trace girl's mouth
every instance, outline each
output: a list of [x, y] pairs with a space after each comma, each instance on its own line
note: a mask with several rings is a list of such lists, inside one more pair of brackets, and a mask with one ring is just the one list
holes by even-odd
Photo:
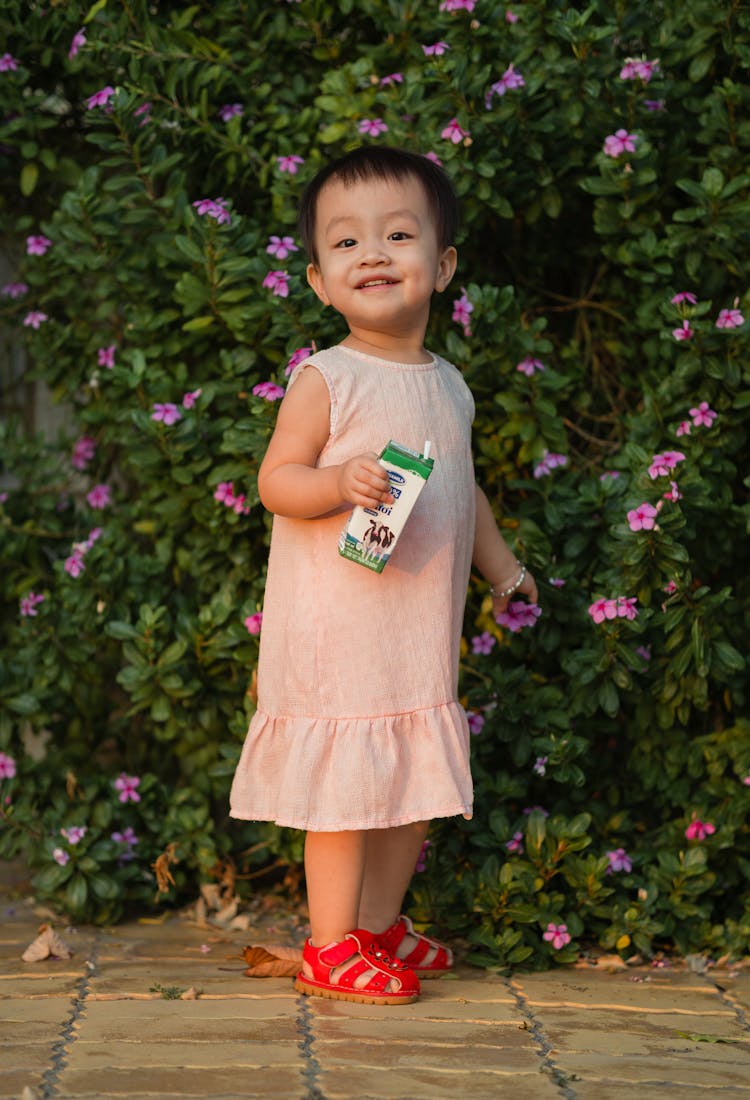
[[373, 279], [358, 284], [357, 289], [364, 289], [372, 287], [395, 285], [396, 280], [394, 280], [383, 278]]

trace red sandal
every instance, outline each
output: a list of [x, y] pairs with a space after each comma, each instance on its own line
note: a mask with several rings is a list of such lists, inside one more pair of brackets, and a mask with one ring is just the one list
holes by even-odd
[[358, 928], [339, 941], [317, 948], [308, 940], [303, 948], [303, 962], [309, 972], [300, 971], [295, 982], [295, 989], [302, 994], [362, 1003], [392, 1005], [407, 1004], [416, 1000], [420, 991], [420, 983], [413, 971], [404, 963], [394, 958], [377, 942], [371, 932]]
[[[377, 943], [389, 953], [415, 972], [421, 979], [440, 976], [453, 968], [453, 956], [451, 950], [444, 945], [421, 934], [415, 930], [412, 922], [406, 915], [400, 915], [394, 924], [383, 932], [376, 935]], [[413, 936], [417, 942], [412, 950], [402, 956], [397, 953], [406, 936]], [[433, 956], [428, 963], [424, 961], [432, 951]]]

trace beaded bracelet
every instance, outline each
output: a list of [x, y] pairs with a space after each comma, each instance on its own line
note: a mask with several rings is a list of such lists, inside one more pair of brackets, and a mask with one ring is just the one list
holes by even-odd
[[518, 577], [514, 583], [506, 589], [500, 590], [496, 590], [494, 586], [490, 586], [490, 592], [493, 598], [498, 599], [503, 599], [515, 593], [522, 586], [527, 574], [527, 568], [519, 562], [515, 563], [520, 567], [520, 572]]

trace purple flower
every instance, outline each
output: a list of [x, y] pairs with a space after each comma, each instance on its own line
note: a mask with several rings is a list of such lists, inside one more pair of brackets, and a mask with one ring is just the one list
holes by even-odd
[[544, 940], [551, 943], [555, 950], [559, 950], [571, 942], [571, 937], [567, 930], [566, 924], [561, 924], [557, 925], [551, 922], [547, 925], [547, 929], [543, 935]]
[[533, 627], [542, 613], [542, 609], [536, 604], [523, 601], [511, 601], [505, 610], [496, 616], [496, 621], [498, 625], [506, 627], [511, 633], [516, 633], [527, 627]]
[[80, 471], [84, 470], [89, 462], [93, 459], [96, 448], [96, 444], [94, 439], [88, 436], [82, 436], [74, 443], [71, 461], [71, 465], [76, 469]]
[[24, 597], [20, 599], [20, 615], [27, 617], [35, 617], [38, 613], [36, 609], [38, 605], [42, 603], [45, 599], [44, 595], [36, 594], [32, 591]]
[[503, 96], [508, 91], [517, 89], [525, 86], [525, 82], [522, 76], [514, 70], [513, 64], [510, 64], [500, 79], [491, 85], [485, 97], [485, 106], [488, 110], [491, 105], [493, 95]]
[[643, 102], [646, 109], [652, 112], [657, 112], [663, 110], [665, 106], [664, 100], [645, 99]]
[[543, 372], [546, 366], [539, 360], [528, 356], [516, 365], [516, 371], [523, 373], [529, 378], [538, 372]]
[[0, 72], [15, 71], [18, 67], [18, 60], [9, 53], [7, 52], [0, 56]]
[[380, 118], [364, 119], [358, 124], [358, 131], [363, 134], [367, 134], [376, 137], [388, 130], [387, 124]]
[[442, 0], [439, 7], [440, 11], [452, 12], [463, 9], [472, 12], [475, 6], [476, 0]]
[[48, 320], [48, 315], [41, 311], [30, 311], [23, 321], [23, 325], [38, 330], [41, 324]]
[[240, 117], [244, 114], [244, 109], [241, 103], [224, 104], [218, 111], [218, 115], [222, 121], [227, 122], [236, 117]]
[[403, 75], [397, 71], [381, 78], [379, 82], [381, 86], [385, 86], [394, 85], [398, 83], [403, 83]]
[[90, 507], [97, 510], [106, 508], [111, 502], [111, 492], [110, 487], [106, 484], [97, 484], [86, 494], [86, 499]]
[[655, 529], [658, 512], [657, 508], [647, 502], [644, 502], [636, 508], [627, 512], [627, 518], [629, 526], [632, 531], [649, 530]]
[[60, 831], [61, 835], [72, 845], [77, 845], [87, 832], [86, 826], [73, 826], [69, 828], [61, 828]]
[[698, 407], [690, 409], [689, 413], [695, 426], [702, 426], [711, 427], [714, 420], [717, 417], [717, 413], [709, 407], [708, 403], [704, 401], [700, 403]]
[[151, 420], [162, 422], [168, 426], [172, 425], [182, 418], [182, 414], [175, 404], [171, 403], [154, 403], [152, 407], [153, 411], [151, 415]]
[[285, 298], [289, 296], [289, 289], [288, 282], [290, 277], [286, 271], [282, 270], [272, 270], [266, 275], [262, 283], [263, 287], [271, 290], [276, 295]]
[[15, 300], [21, 298], [27, 293], [29, 289], [28, 285], [22, 282], [13, 282], [5, 285], [0, 289], [0, 294]]
[[137, 789], [141, 781], [140, 777], [130, 776], [123, 771], [118, 778], [113, 781], [113, 785], [119, 792], [119, 801], [126, 802], [130, 800], [134, 802], [139, 802], [142, 796], [138, 793]]
[[483, 715], [475, 711], [469, 711], [467, 714], [467, 720], [469, 728], [471, 734], [477, 735], [481, 732], [485, 724], [485, 719]]
[[286, 156], [277, 156], [276, 158], [279, 171], [288, 173], [292, 175], [296, 174], [298, 170], [298, 166], [302, 165], [306, 161], [300, 156], [294, 154]]
[[87, 109], [91, 110], [97, 107], [107, 107], [110, 101], [115, 96], [115, 89], [111, 86], [107, 85], [91, 96], [86, 100]]
[[208, 216], [216, 220], [219, 225], [231, 225], [231, 216], [226, 207], [228, 201], [220, 197], [215, 199], [204, 199], [193, 201], [192, 206], [196, 209], [198, 216]]
[[44, 255], [48, 249], [52, 246], [52, 241], [44, 235], [32, 235], [27, 237], [26, 242], [26, 250], [28, 255]]
[[448, 50], [451, 48], [449, 44], [443, 41], [439, 41], [431, 46], [421, 45], [425, 56], [441, 56]]
[[285, 392], [284, 388], [270, 381], [265, 381], [255, 385], [252, 390], [253, 395], [262, 397], [268, 401], [274, 401], [283, 397]]
[[665, 451], [667, 452], [655, 454], [648, 469], [649, 476], [653, 479], [663, 476], [668, 476], [671, 471], [675, 468], [677, 464], [685, 459], [685, 455], [681, 452], [675, 451]]
[[262, 625], [262, 612], [257, 612], [252, 615], [248, 616], [244, 619], [244, 624], [248, 632], [252, 635], [257, 635], [260, 633]]
[[290, 375], [297, 365], [309, 358], [313, 351], [313, 347], [302, 347], [295, 349], [289, 359], [285, 371], [286, 375]]
[[672, 304], [679, 305], [687, 302], [688, 304], [695, 305], [697, 304], [697, 299], [695, 294], [691, 292], [679, 292], [672, 297], [671, 302]]
[[679, 342], [686, 341], [692, 339], [695, 333], [691, 327], [688, 319], [684, 319], [679, 327], [673, 330], [672, 330], [673, 338]]
[[87, 43], [85, 28], [81, 28], [73, 37], [68, 53], [68, 58], [72, 60]]
[[536, 760], [533, 766], [533, 770], [535, 774], [541, 777], [545, 776], [546, 772], [546, 766], [548, 762], [548, 756], [539, 756]]
[[524, 839], [522, 831], [515, 831], [511, 840], [505, 843], [505, 847], [509, 852], [521, 854], [524, 850], [524, 846], [523, 841]]
[[470, 131], [464, 129], [458, 124], [458, 119], [454, 117], [441, 132], [440, 137], [450, 141], [454, 144], [458, 144], [470, 137]]
[[568, 459], [565, 455], [551, 453], [545, 448], [540, 462], [535, 465], [533, 471], [534, 478], [538, 479], [549, 474], [555, 468], [567, 465]]
[[15, 759], [3, 752], [0, 752], [0, 780], [5, 779], [10, 779], [15, 777], [17, 769]]
[[618, 872], [622, 871], [629, 872], [632, 870], [632, 861], [623, 848], [618, 848], [606, 853], [609, 862], [608, 873]]
[[720, 329], [732, 329], [741, 326], [744, 322], [744, 317], [739, 309], [722, 309], [716, 321], [715, 326]]
[[635, 651], [637, 655], [641, 657], [645, 662], [649, 662], [651, 659], [651, 651], [650, 647], [646, 646], [638, 646]]
[[122, 832], [118, 831], [111, 834], [111, 838], [114, 842], [127, 844], [132, 847], [138, 844], [139, 840], [132, 827], [128, 826]]
[[608, 136], [605, 140], [603, 150], [606, 155], [615, 158], [619, 157], [623, 152], [635, 152], [635, 144], [638, 139], [637, 135], [628, 133], [626, 129], [619, 129], [613, 134]]
[[191, 391], [184, 394], [182, 400], [182, 404], [185, 409], [191, 409], [196, 404], [197, 400], [202, 394], [202, 388], [199, 388], [194, 391]]
[[115, 361], [116, 345], [111, 345], [106, 347], [102, 347], [97, 350], [98, 360], [97, 358], [98, 365], [103, 366], [109, 369], [113, 369], [115, 365]]
[[565, 579], [561, 578], [549, 578], [549, 584], [554, 587], [559, 588], [564, 587], [567, 583]]
[[272, 234], [269, 238], [269, 244], [266, 249], [267, 253], [271, 254], [281, 260], [285, 259], [288, 255], [299, 250], [298, 246], [294, 243], [294, 239], [290, 236], [280, 237]]
[[527, 807], [522, 810], [523, 814], [527, 816], [535, 812], [540, 812], [546, 819], [550, 816], [548, 811], [540, 805], [534, 805], [536, 806]]
[[467, 338], [471, 336], [471, 317], [474, 307], [468, 297], [466, 287], [461, 287], [462, 293], [460, 298], [453, 301], [453, 309], [452, 320], [462, 325], [464, 329], [464, 334]]
[[474, 636], [471, 640], [472, 644], [472, 652], [475, 654], [489, 654], [496, 644], [496, 638], [485, 630], [481, 635]]
[[53, 848], [52, 857], [59, 865], [64, 866], [67, 864], [70, 858], [70, 854], [60, 847]]

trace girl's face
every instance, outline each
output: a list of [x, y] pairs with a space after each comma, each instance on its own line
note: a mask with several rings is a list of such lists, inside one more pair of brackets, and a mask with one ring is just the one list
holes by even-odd
[[345, 317], [353, 336], [382, 347], [422, 347], [433, 292], [445, 290], [456, 268], [455, 248], [440, 249], [425, 190], [417, 178], [409, 177], [403, 180], [366, 180], [347, 186], [335, 180], [326, 184], [319, 195], [316, 213], [316, 242], [319, 263], [307, 266], [308, 281], [324, 305], [331, 305]]

